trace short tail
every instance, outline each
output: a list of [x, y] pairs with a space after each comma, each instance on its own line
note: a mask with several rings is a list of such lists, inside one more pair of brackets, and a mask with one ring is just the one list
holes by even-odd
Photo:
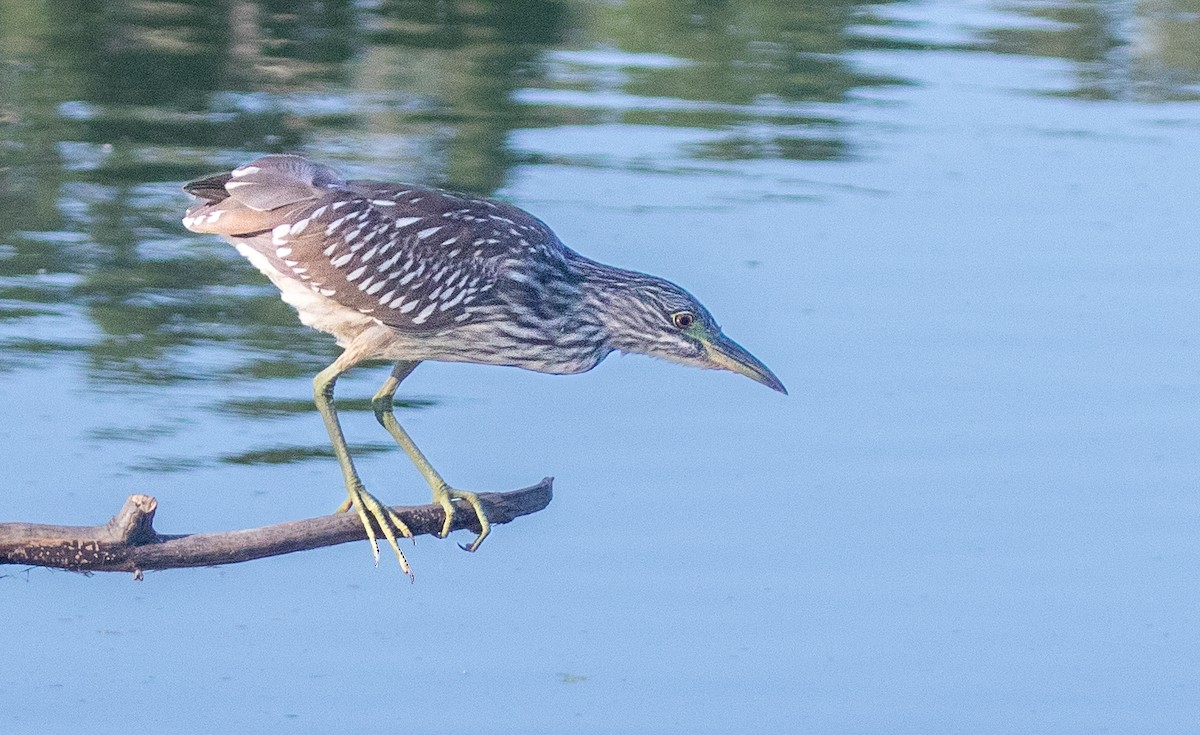
[[203, 200], [189, 208], [183, 222], [187, 229], [233, 237], [245, 236], [270, 228], [269, 223], [280, 219], [271, 213], [282, 208], [308, 203], [326, 196], [329, 190], [344, 186], [345, 182], [334, 170], [294, 155], [267, 155], [227, 172], [210, 175], [185, 184], [184, 191]]
[[232, 177], [229, 172], [209, 176], [189, 182], [183, 186], [183, 190], [187, 193], [213, 203], [224, 201], [229, 196], [229, 192], [225, 188], [227, 183]]

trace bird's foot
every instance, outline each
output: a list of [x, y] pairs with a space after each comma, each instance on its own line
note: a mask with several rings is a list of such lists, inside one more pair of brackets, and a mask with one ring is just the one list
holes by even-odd
[[485, 510], [476, 493], [458, 490], [443, 484], [433, 490], [433, 501], [443, 508], [445, 515], [445, 521], [439, 537], [446, 538], [451, 530], [456, 510], [453, 500], [462, 500], [473, 509], [479, 522], [480, 530], [476, 538], [468, 545], [459, 545], [466, 551], [473, 552], [477, 550], [480, 545], [490, 532], [490, 524]]
[[383, 533], [388, 543], [397, 555], [402, 571], [412, 580], [414, 576], [406, 559], [397, 542], [397, 537], [412, 538], [411, 531], [398, 515], [368, 492], [360, 485], [348, 491], [348, 497], [339, 507], [336, 512], [345, 512], [354, 508], [363, 524], [370, 542], [376, 565], [379, 563], [379, 548], [375, 528], [376, 524]]

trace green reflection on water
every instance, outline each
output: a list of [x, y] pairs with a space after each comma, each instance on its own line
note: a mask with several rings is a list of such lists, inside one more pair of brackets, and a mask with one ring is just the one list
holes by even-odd
[[1054, 94], [1086, 100], [1134, 99], [1155, 101], [1200, 99], [1200, 0], [1145, 0], [1133, 3], [1109, 3], [1093, 0], [1071, 2], [1035, 2], [1000, 6], [1023, 20], [1010, 26], [985, 30], [978, 48], [995, 52], [1061, 59], [1072, 62], [1073, 84]]
[[[562, 124], [664, 125], [718, 131], [719, 137], [678, 150], [678, 158], [727, 161], [751, 158], [826, 159], [849, 156], [851, 145], [837, 116], [808, 114], [801, 104], [836, 102], [861, 87], [897, 81], [858, 73], [839, 53], [856, 47], [851, 25], [873, 22], [851, 3], [699, 3], [664, 0], [616, 5], [538, 0], [460, 3], [384, 2], [365, 8], [349, 2], [292, 3], [202, 1], [146, 3], [107, 2], [26, 3], [0, 2], [5, 20], [0, 32], [0, 302], [5, 324], [65, 315], [72, 329], [0, 332], [0, 347], [24, 355], [83, 353], [89, 377], [99, 381], [165, 384], [198, 379], [241, 380], [307, 374], [323, 365], [334, 351], [327, 338], [304, 330], [261, 277], [224, 244], [185, 232], [177, 221], [187, 201], [177, 188], [182, 180], [270, 151], [303, 150], [358, 171], [397, 175], [489, 194], [504, 185], [512, 167], [533, 159], [508, 145], [514, 130]], [[245, 357], [214, 368], [180, 359], [180, 349], [228, 344]], [[578, 92], [597, 104], [580, 106], [521, 102], [518, 90]], [[617, 108], [608, 107], [604, 95], [616, 90], [626, 100]]]
[[[680, 175], [744, 160], [829, 161], [856, 156], [855, 130], [839, 107], [869, 89], [904, 83], [903, 76], [864, 72], [852, 55], [864, 50], [934, 48], [889, 36], [888, 6], [841, 2], [643, 0], [615, 3], [545, 0], [453, 2], [304, 3], [195, 0], [171, 2], [0, 2], [0, 318], [0, 346], [6, 367], [70, 358], [100, 385], [243, 383], [313, 375], [337, 353], [329, 338], [302, 327], [261, 276], [225, 244], [186, 232], [178, 222], [187, 199], [177, 188], [183, 180], [268, 152], [302, 151], [359, 175], [405, 178], [488, 194], [505, 186], [514, 167], [549, 164]], [[1060, 58], [1075, 63], [1077, 84], [1065, 93], [1081, 97], [1190, 98], [1200, 66], [1200, 0], [1135, 3], [1132, 25], [1112, 3], [1019, 3], [1010, 12], [1023, 22], [979, 31], [974, 49]], [[664, 126], [702, 133], [655, 159], [619, 159], [597, 147], [552, 153], [514, 148], [516, 131], [568, 125], [620, 131], [622, 137], [654, 142]], [[295, 403], [207, 403], [215, 412], [269, 416], [310, 410], [305, 397]]]
[[[247, 418], [265, 420], [284, 418], [310, 413], [316, 413], [315, 405], [311, 400], [303, 399], [269, 398], [235, 398], [221, 401], [218, 407], [222, 413], [228, 413]], [[336, 403], [339, 413], [358, 411], [370, 413], [373, 409], [369, 399], [351, 399], [339, 398]], [[396, 410], [428, 408], [437, 405], [438, 401], [426, 398], [394, 399], [393, 405]]]
[[[222, 462], [241, 465], [290, 464], [316, 459], [334, 459], [335, 455], [328, 443], [311, 446], [279, 446], [252, 450], [224, 455], [220, 458]], [[371, 443], [351, 444], [352, 455], [358, 457], [396, 450], [395, 444]]]

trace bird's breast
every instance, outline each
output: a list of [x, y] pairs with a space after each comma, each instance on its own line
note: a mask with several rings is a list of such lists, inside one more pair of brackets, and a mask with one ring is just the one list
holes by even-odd
[[283, 301], [296, 309], [300, 320], [304, 325], [333, 335], [339, 344], [343, 347], [368, 328], [378, 323], [375, 319], [323, 296], [307, 284], [277, 269], [267, 257], [249, 244], [234, 241], [235, 248], [259, 270], [266, 275], [279, 290]]

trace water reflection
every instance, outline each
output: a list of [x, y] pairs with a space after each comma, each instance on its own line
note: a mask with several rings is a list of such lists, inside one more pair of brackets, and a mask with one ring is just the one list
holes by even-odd
[[[302, 151], [359, 175], [403, 177], [486, 194], [503, 188], [515, 166], [548, 163], [678, 172], [744, 159], [837, 160], [856, 155], [855, 136], [844, 109], [868, 89], [903, 83], [903, 78], [862, 71], [851, 52], [883, 47], [909, 48], [880, 9], [843, 2], [640, 0], [617, 4], [543, 0], [429, 3], [416, 0], [305, 3], [191, 0], [180, 2], [55, 3], [55, 13], [39, 5], [1, 1], [0, 48], [0, 342], [6, 368], [74, 354], [97, 385], [156, 385], [273, 380], [313, 375], [334, 353], [330, 340], [301, 326], [269, 285], [224, 243], [187, 234], [177, 222], [185, 204], [179, 182], [265, 152]], [[1078, 86], [1067, 94], [1085, 97], [1189, 98], [1200, 64], [1196, 2], [1139, 2], [1127, 16], [1119, 6], [1096, 2], [1020, 4], [1003, 17], [1022, 19], [1013, 28], [981, 29], [975, 49], [1065, 58], [1076, 63]], [[620, 140], [653, 142], [660, 158], [623, 157], [584, 137], [561, 156], [515, 146], [516, 131], [558, 127], [618, 130]], [[241, 416], [279, 416], [280, 405], [208, 405]], [[661, 143], [663, 127], [698, 133], [681, 141]]]
[[[305, 399], [294, 399], [263, 397], [255, 398], [231, 398], [220, 401], [215, 409], [223, 413], [229, 413], [250, 420], [267, 420], [285, 418], [312, 411], [312, 402]], [[369, 399], [339, 398], [338, 403], [338, 410], [342, 413], [357, 411], [365, 412], [373, 410]], [[393, 405], [396, 410], [426, 408], [437, 404], [434, 400], [414, 398], [394, 399]]]
[[[227, 377], [275, 378], [305, 373], [328, 358], [328, 340], [304, 330], [259, 277], [223, 245], [186, 235], [180, 230], [178, 182], [265, 151], [306, 149], [363, 172], [401, 173], [426, 181], [486, 193], [499, 189], [520, 156], [507, 143], [516, 128], [609, 121], [722, 130], [721, 137], [678, 153], [701, 158], [831, 158], [846, 155], [849, 145], [834, 117], [806, 114], [799, 104], [840, 100], [858, 87], [891, 81], [856, 73], [838, 54], [855, 44], [846, 27], [862, 20], [851, 4], [639, 2], [616, 7], [548, 1], [468, 3], [383, 2], [366, 7], [348, 3], [192, 2], [177, 3], [71, 3], [54, 13], [34, 13], [6, 3], [0, 70], [3, 173], [0, 182], [0, 312], [9, 320], [56, 314], [87, 322], [76, 329], [0, 333], [5, 350], [28, 355], [82, 350], [91, 376], [100, 381], [159, 383]], [[222, 376], [171, 358], [180, 348], [222, 342], [236, 343], [247, 357]], [[553, 95], [567, 93], [588, 102], [555, 104]]]
[[815, 108], [813, 103], [839, 103], [863, 87], [900, 83], [900, 79], [858, 71], [843, 54], [873, 44], [853, 29], [876, 22], [856, 4], [840, 2], [800, 3], [760, 2], [679, 2], [671, 0], [643, 0], [621, 5], [603, 5], [590, 29], [595, 47], [614, 46], [620, 54], [560, 54], [550, 57], [558, 67], [552, 72], [563, 88], [588, 95], [543, 96], [542, 100], [570, 102], [595, 111], [595, 120], [720, 130], [720, 135], [689, 150], [692, 157], [724, 160], [762, 158], [825, 160], [846, 157], [851, 146], [842, 121], [830, 108]]
[[1018, 19], [1010, 26], [982, 30], [979, 48], [1004, 53], [1056, 58], [1072, 62], [1074, 85], [1055, 93], [1087, 100], [1194, 100], [1200, 96], [1200, 3], [1195, 0], [1144, 0], [1134, 3], [1109, 3], [1087, 0], [1067, 3], [1053, 2], [1022, 3], [1004, 7]]

